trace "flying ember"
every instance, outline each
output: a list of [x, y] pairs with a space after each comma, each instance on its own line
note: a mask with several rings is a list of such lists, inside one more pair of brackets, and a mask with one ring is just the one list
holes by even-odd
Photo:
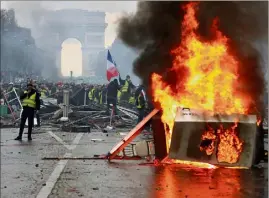
[[[237, 88], [243, 85], [237, 80], [239, 76], [238, 71], [239, 67], [239, 63], [235, 56], [229, 51], [229, 39], [218, 30], [218, 21], [216, 18], [211, 28], [213, 40], [209, 42], [203, 41], [196, 32], [199, 24], [195, 17], [195, 13], [198, 8], [199, 3], [189, 3], [183, 7], [185, 14], [182, 24], [181, 44], [170, 52], [174, 58], [170, 72], [175, 73], [177, 77], [174, 82], [173, 86], [165, 81], [163, 77], [158, 74], [153, 73], [151, 77], [151, 85], [154, 102], [159, 103], [163, 112], [161, 121], [165, 124], [167, 147], [170, 148], [171, 132], [173, 128], [177, 107], [187, 107], [199, 110], [222, 114], [247, 114], [251, 103], [249, 98], [237, 92]], [[213, 142], [209, 142], [207, 152], [211, 153]], [[220, 157], [220, 161], [225, 161], [224, 157]], [[219, 145], [227, 144], [223, 141]], [[226, 132], [220, 136], [225, 136]], [[222, 155], [220, 150], [219, 155]]]

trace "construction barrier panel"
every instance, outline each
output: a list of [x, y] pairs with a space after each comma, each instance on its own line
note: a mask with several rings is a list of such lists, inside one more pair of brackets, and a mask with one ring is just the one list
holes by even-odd
[[257, 137], [258, 133], [257, 118], [255, 115], [247, 115], [249, 116], [241, 115], [219, 116], [210, 116], [200, 112], [196, 112], [192, 111], [188, 113], [183, 111], [179, 108], [176, 116], [171, 140], [171, 144], [169, 152], [169, 158], [187, 161], [202, 162], [219, 166], [250, 167], [254, 164], [257, 144]]

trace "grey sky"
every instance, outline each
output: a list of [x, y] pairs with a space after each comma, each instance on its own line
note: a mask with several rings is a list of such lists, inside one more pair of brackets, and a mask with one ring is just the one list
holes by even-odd
[[136, 12], [136, 7], [137, 1], [1, 1], [1, 8], [14, 8], [17, 14], [17, 20], [19, 25], [27, 27], [27, 17], [23, 17], [24, 13], [31, 12], [31, 10], [44, 9], [54, 10], [65, 9], [82, 9], [96, 11], [102, 11], [106, 12], [106, 21], [108, 25], [105, 36], [106, 36], [106, 45], [110, 45], [112, 43], [116, 36], [117, 19], [126, 12]]

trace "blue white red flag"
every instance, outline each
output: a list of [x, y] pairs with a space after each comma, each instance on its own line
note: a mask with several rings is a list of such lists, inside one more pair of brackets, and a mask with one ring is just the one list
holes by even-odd
[[117, 77], [119, 74], [118, 69], [117, 71], [116, 63], [114, 62], [109, 50], [108, 49], [107, 60], [107, 80], [110, 81], [111, 79], [112, 78]]

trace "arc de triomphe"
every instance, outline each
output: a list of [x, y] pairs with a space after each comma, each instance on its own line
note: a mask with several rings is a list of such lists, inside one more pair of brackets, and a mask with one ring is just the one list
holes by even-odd
[[66, 39], [70, 38], [74, 38], [78, 39], [81, 43], [82, 47], [82, 70], [83, 76], [87, 76], [94, 75], [94, 68], [90, 68], [89, 63], [90, 59], [96, 57], [98, 52], [104, 50], [105, 28], [108, 26], [105, 22], [105, 12], [94, 12], [85, 10], [75, 9], [64, 9], [66, 10], [51, 11], [47, 12], [42, 18], [42, 24], [39, 29], [42, 33], [38, 42], [40, 47], [48, 51], [52, 54], [55, 54], [56, 65], [60, 72], [61, 64], [61, 54], [62, 44]]

